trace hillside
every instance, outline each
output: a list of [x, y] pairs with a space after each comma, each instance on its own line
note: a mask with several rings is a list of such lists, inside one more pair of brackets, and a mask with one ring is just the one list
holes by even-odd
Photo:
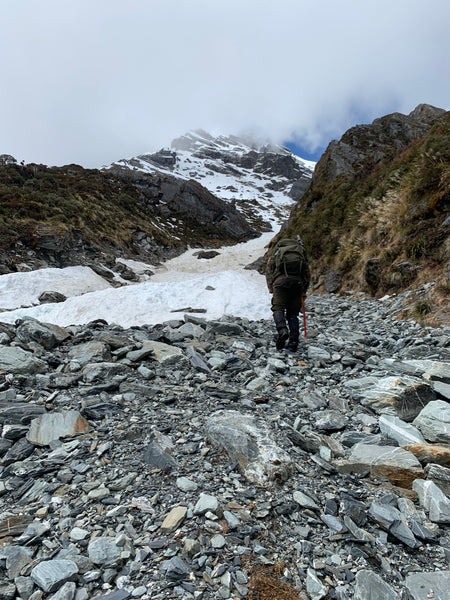
[[450, 247], [450, 221], [449, 217], [450, 195], [450, 113], [422, 104], [408, 115], [393, 114], [377, 119], [370, 125], [362, 125], [352, 128], [338, 141], [332, 141], [316, 166], [310, 187], [292, 210], [287, 228], [282, 232], [283, 236], [301, 235], [309, 251], [316, 284], [324, 283], [326, 291], [345, 289], [361, 290], [379, 296], [436, 281], [433, 297], [424, 293], [414, 305], [414, 310], [424, 314], [435, 309], [441, 311], [440, 318], [445, 318], [444, 309], [448, 302]]
[[10, 156], [3, 154], [0, 158], [0, 247], [2, 251], [1, 271], [5, 273], [19, 269], [24, 262], [30, 268], [84, 264], [90, 260], [107, 260], [107, 256], [129, 256], [154, 262], [184, 250], [188, 244], [215, 246], [234, 243], [255, 237], [259, 234], [232, 205], [217, 198], [197, 182], [180, 180], [173, 177], [145, 174], [132, 178], [73, 165], [62, 167], [50, 167], [34, 164], [20, 165]]

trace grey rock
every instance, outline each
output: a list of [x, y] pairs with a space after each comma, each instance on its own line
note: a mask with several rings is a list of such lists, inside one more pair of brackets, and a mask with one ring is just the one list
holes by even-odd
[[369, 511], [370, 516], [391, 534], [411, 548], [417, 548], [420, 544], [415, 537], [408, 525], [402, 513], [394, 507], [387, 504], [380, 504], [372, 501]]
[[408, 574], [405, 581], [405, 586], [411, 600], [428, 600], [431, 598], [434, 600], [450, 600], [450, 570], [442, 570], [444, 571], [424, 572], [419, 572]]
[[143, 454], [143, 458], [146, 463], [160, 469], [170, 471], [177, 467], [177, 462], [170, 453], [173, 451], [173, 445], [169, 437], [163, 435], [158, 432], [152, 432], [149, 442], [146, 447]]
[[116, 565], [121, 559], [122, 548], [117, 545], [115, 538], [111, 537], [99, 537], [90, 542], [88, 546], [88, 553], [90, 561], [96, 565], [100, 565], [103, 567], [111, 567]]
[[20, 323], [16, 330], [16, 334], [19, 340], [24, 343], [36, 342], [49, 351], [67, 339], [69, 335], [62, 327], [48, 323], [44, 323], [30, 317], [24, 317], [18, 322]]
[[91, 427], [84, 417], [77, 411], [72, 410], [58, 413], [47, 413], [32, 421], [27, 436], [27, 440], [32, 444], [43, 446], [49, 444], [54, 440], [61, 438], [69, 437], [89, 431]]
[[24, 546], [17, 546], [13, 545], [11, 546], [7, 546], [0, 549], [0, 559], [6, 559], [6, 567], [8, 574], [8, 578], [12, 580], [19, 576], [21, 569], [32, 562], [33, 552], [31, 549]]
[[309, 595], [312, 600], [320, 600], [326, 596], [328, 592], [328, 588], [324, 585], [323, 585], [314, 569], [309, 568], [307, 569], [306, 584], [306, 589]]
[[344, 429], [348, 421], [348, 419], [345, 414], [336, 410], [330, 410], [322, 410], [311, 414], [314, 420], [315, 427], [320, 430], [329, 431], [335, 431]]
[[190, 569], [186, 562], [179, 557], [175, 557], [171, 559], [162, 562], [161, 567], [165, 574], [167, 579], [171, 581], [180, 581], [188, 578], [190, 573]]
[[233, 461], [237, 461], [248, 480], [259, 485], [266, 485], [278, 481], [285, 481], [292, 472], [293, 466], [289, 455], [282, 449], [276, 445], [269, 435], [266, 425], [252, 416], [233, 411], [218, 411], [209, 418], [206, 424], [207, 433], [213, 444], [227, 452]]
[[194, 491], [196, 491], [198, 487], [198, 484], [190, 479], [186, 477], [180, 477], [176, 479], [176, 484], [179, 489], [185, 492]]
[[75, 596], [76, 590], [76, 584], [73, 582], [67, 582], [54, 594], [47, 600], [73, 600]]
[[419, 497], [420, 504], [428, 511], [430, 520], [435, 523], [450, 523], [450, 501], [436, 484], [428, 480], [418, 479], [413, 482], [412, 490], [416, 491]]
[[446, 496], [450, 498], [450, 468], [445, 467], [441, 465], [433, 464], [428, 464], [425, 468], [427, 479], [433, 481], [443, 492]]
[[213, 513], [217, 511], [219, 505], [218, 501], [216, 497], [205, 493], [201, 493], [199, 497], [193, 511], [195, 515], [202, 515], [209, 511]]
[[240, 337], [243, 333], [242, 327], [236, 323], [229, 322], [223, 321], [210, 321], [207, 325], [206, 331], [227, 336], [233, 336]]
[[0, 583], [0, 598], [3, 600], [14, 600], [16, 593], [16, 587], [14, 584], [10, 583]]
[[42, 561], [31, 570], [30, 576], [34, 583], [40, 587], [45, 592], [49, 592], [51, 593], [57, 591], [62, 585], [68, 581], [73, 581], [76, 577], [78, 573], [78, 567], [72, 560], [49, 560], [47, 561]]
[[106, 344], [99, 341], [89, 341], [73, 346], [69, 352], [69, 357], [78, 363], [82, 366], [96, 362], [103, 362], [110, 359], [110, 353]]
[[30, 456], [34, 452], [35, 446], [29, 443], [26, 438], [21, 438], [7, 451], [2, 460], [2, 465], [5, 467], [14, 462], [23, 460]]
[[340, 288], [342, 284], [340, 274], [337, 272], [330, 269], [326, 276], [325, 280], [324, 285], [326, 292], [331, 293], [336, 293]]
[[307, 349], [308, 359], [312, 361], [316, 361], [326, 363], [331, 361], [331, 355], [328, 351], [316, 346], [309, 345]]
[[414, 420], [413, 425], [417, 427], [428, 441], [450, 443], [450, 404], [442, 400], [437, 400], [428, 403]]
[[404, 446], [409, 444], [424, 443], [426, 442], [419, 430], [410, 424], [403, 421], [397, 417], [390, 415], [382, 415], [379, 419], [379, 425], [381, 432], [385, 434], [388, 437], [397, 441], [400, 446]]
[[176, 365], [180, 367], [188, 365], [188, 359], [180, 348], [163, 343], [151, 340], [144, 340], [142, 348], [143, 350], [148, 349], [152, 351], [153, 359], [161, 365], [164, 366], [172, 366]]
[[383, 360], [382, 363], [383, 364], [390, 368], [403, 373], [417, 377], [423, 377], [428, 380], [434, 381], [438, 381], [446, 383], [450, 383], [450, 363], [426, 359], [412, 359], [399, 361], [397, 360], [388, 358]]
[[437, 395], [443, 397], [446, 401], [450, 401], [450, 384], [437, 381], [432, 381], [431, 384], [433, 388]]
[[345, 381], [344, 386], [349, 389], [353, 397], [379, 414], [387, 414], [396, 416], [408, 422], [412, 421], [419, 413], [425, 405], [435, 399], [434, 392], [428, 384], [418, 379], [410, 377], [390, 377], [381, 378], [373, 377], [366, 377]]
[[372, 571], [367, 569], [363, 569], [358, 571], [355, 578], [354, 595], [355, 600], [400, 600], [400, 597], [395, 590], [378, 575]]
[[425, 476], [419, 462], [413, 454], [399, 447], [381, 446], [359, 443], [352, 447], [350, 455], [347, 460], [343, 459], [335, 462], [336, 467], [340, 472], [349, 473], [347, 472], [361, 473], [368, 471], [375, 476], [388, 477], [391, 482], [402, 487], [411, 487], [412, 483], [416, 478]]
[[50, 303], [55, 303], [64, 302], [67, 298], [65, 295], [59, 292], [55, 291], [44, 291], [38, 296], [38, 300], [41, 304]]
[[0, 346], [0, 370], [6, 371], [7, 373], [24, 374], [45, 373], [48, 369], [47, 363], [42, 360], [35, 358], [31, 352], [28, 352], [19, 347], [13, 346]]
[[298, 503], [302, 508], [307, 508], [319, 511], [320, 507], [317, 504], [311, 497], [304, 493], [299, 490], [293, 491], [293, 497], [294, 501]]

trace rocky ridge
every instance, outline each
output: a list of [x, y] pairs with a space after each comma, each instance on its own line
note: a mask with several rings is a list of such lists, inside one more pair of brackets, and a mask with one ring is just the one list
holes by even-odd
[[275, 221], [292, 203], [289, 198], [296, 199], [302, 195], [309, 185], [315, 163], [297, 157], [285, 147], [267, 144], [263, 145], [252, 140], [234, 136], [213, 136], [199, 129], [173, 140], [170, 147], [151, 154], [144, 154], [115, 162], [104, 170], [126, 176], [136, 176], [145, 173], [176, 177], [185, 180], [194, 180], [200, 183], [216, 196], [224, 200], [233, 202], [246, 216], [250, 221], [258, 223], [262, 220], [267, 224]]
[[225, 317], [208, 322], [195, 310], [164, 324], [126, 329], [101, 321], [63, 328], [26, 318], [13, 325], [0, 324], [0, 454], [0, 593], [3, 598], [43, 599], [132, 598], [177, 599], [247, 598], [319, 600], [325, 598], [447, 599], [450, 586], [450, 331], [448, 327], [429, 328], [412, 321], [394, 321], [403, 298], [378, 301], [352, 295], [307, 297], [308, 340], [296, 354], [275, 351], [272, 323]]

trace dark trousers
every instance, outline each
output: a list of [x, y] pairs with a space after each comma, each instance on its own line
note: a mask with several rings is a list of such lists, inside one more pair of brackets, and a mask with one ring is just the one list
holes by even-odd
[[298, 316], [301, 310], [301, 303], [303, 291], [302, 292], [302, 287], [299, 283], [295, 283], [289, 286], [274, 286], [273, 291], [271, 308], [273, 313], [282, 312], [287, 319]]

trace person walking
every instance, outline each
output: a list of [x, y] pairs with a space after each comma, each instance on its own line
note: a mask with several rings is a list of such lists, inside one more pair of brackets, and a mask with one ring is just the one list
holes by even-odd
[[266, 269], [266, 280], [269, 291], [272, 295], [271, 307], [277, 332], [276, 347], [279, 350], [283, 349], [288, 340], [287, 348], [293, 352], [297, 351], [299, 340], [299, 317], [310, 281], [310, 270], [304, 245], [298, 235], [296, 239], [285, 238], [279, 241], [276, 246], [274, 254], [269, 258]]

